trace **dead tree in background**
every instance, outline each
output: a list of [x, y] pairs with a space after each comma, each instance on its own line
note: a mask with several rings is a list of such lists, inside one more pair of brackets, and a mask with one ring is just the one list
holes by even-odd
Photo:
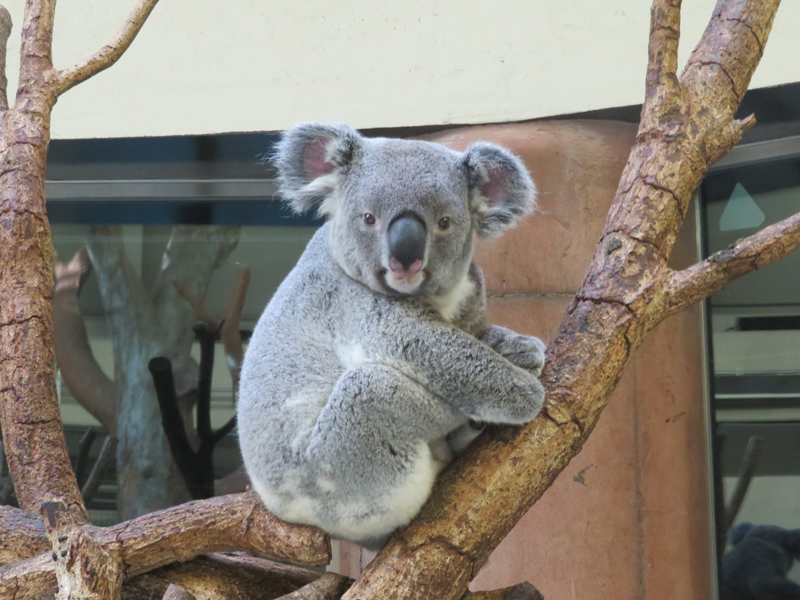
[[[647, 87], [639, 133], [585, 280], [549, 350], [543, 378], [548, 394], [543, 414], [526, 427], [492, 427], [442, 476], [424, 510], [409, 527], [397, 533], [343, 598], [381, 600], [413, 598], [461, 599], [470, 580], [506, 534], [578, 452], [593, 429], [629, 358], [648, 332], [668, 316], [722, 288], [730, 280], [775, 261], [800, 245], [800, 214], [780, 222], [681, 272], [665, 266], [693, 192], [710, 166], [738, 142], [755, 120], [735, 121], [733, 116], [764, 49], [779, 0], [720, 0], [707, 29], [680, 77], [677, 72], [680, 0], [655, 0], [653, 5]], [[44, 214], [43, 180], [49, 111], [57, 95], [100, 68], [80, 67], [57, 73], [51, 66], [52, 2], [28, 0], [24, 27], [22, 83], [16, 106], [3, 114], [3, 163], [14, 166], [0, 174], [3, 208], [0, 218], [0, 316], [0, 414], [9, 452], [9, 463], [22, 508], [35, 511], [45, 504], [46, 524], [27, 512], [0, 506], [0, 558], [10, 563], [0, 568], [0, 600], [33, 596], [60, 584], [58, 597], [100, 598], [94, 590], [107, 589], [106, 597], [119, 597], [121, 583], [150, 569], [166, 578], [164, 566], [219, 547], [262, 551], [311, 563], [325, 559], [325, 541], [316, 530], [286, 525], [265, 511], [253, 493], [199, 501], [105, 529], [84, 526], [85, 514], [66, 455], [54, 393], [47, 308], [50, 289], [49, 232]], [[292, 597], [334, 600], [342, 592], [338, 582], [309, 577], [309, 583]], [[155, 2], [142, 2], [124, 32], [135, 32]], [[474, 594], [473, 599], [536, 592], [524, 585], [512, 590]], [[216, 589], [209, 584], [190, 590], [185, 580], [178, 585], [190, 594]], [[183, 593], [163, 585], [161, 593]], [[44, 504], [55, 496], [61, 503]]]

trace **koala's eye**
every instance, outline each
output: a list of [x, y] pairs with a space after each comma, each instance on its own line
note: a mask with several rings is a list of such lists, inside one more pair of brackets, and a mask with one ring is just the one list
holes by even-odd
[[362, 216], [363, 220], [365, 224], [371, 226], [375, 224], [376, 223], [376, 219], [374, 215], [370, 213], [364, 213]]
[[445, 230], [449, 228], [451, 223], [450, 217], [445, 216], [440, 219], [438, 223], [438, 227], [443, 230]]

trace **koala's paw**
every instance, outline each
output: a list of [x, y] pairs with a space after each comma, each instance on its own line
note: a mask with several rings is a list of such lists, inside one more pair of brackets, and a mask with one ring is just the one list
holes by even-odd
[[494, 336], [490, 343], [494, 350], [506, 358], [513, 364], [530, 372], [538, 377], [543, 369], [545, 358], [546, 345], [537, 337], [519, 334], [506, 329], [502, 336]]

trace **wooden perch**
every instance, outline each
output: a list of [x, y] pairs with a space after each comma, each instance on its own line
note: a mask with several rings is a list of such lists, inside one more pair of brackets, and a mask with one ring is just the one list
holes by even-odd
[[[680, 1], [656, 0], [653, 4], [646, 91], [639, 131], [600, 239], [582, 285], [548, 351], [547, 361], [541, 378], [548, 396], [541, 416], [525, 427], [491, 427], [439, 479], [434, 494], [411, 525], [394, 536], [343, 598], [352, 599], [378, 598], [386, 600], [427, 596], [425, 590], [436, 590], [436, 598], [458, 598], [493, 550], [582, 447], [597, 421], [630, 357], [649, 330], [671, 313], [666, 307], [673, 274], [666, 264], [693, 193], [710, 165], [740, 140], [742, 131], [753, 123], [732, 118], [763, 51], [779, 1], [775, 0], [720, 0], [708, 27], [680, 77], [676, 76]], [[774, 239], [758, 259], [738, 264], [731, 278], [778, 259], [796, 245]]]
[[[267, 511], [255, 493], [246, 493], [197, 501], [156, 512], [107, 528], [85, 526], [79, 530], [83, 537], [75, 543], [82, 547], [92, 547], [91, 553], [105, 553], [115, 558], [126, 579], [170, 563], [189, 560], [201, 554], [224, 551], [247, 551], [299, 564], [320, 565], [330, 562], [330, 546], [328, 538], [316, 528], [292, 525], [281, 521]], [[29, 596], [56, 586], [56, 567], [50, 553], [0, 567], [0, 600], [15, 599], [18, 586]], [[59, 530], [59, 536], [79, 534], [66, 534]]]
[[265, 598], [276, 598], [299, 589], [318, 579], [321, 573], [250, 556], [223, 554], [208, 554], [188, 562], [171, 564], [125, 581], [122, 593], [123, 600], [161, 599], [169, 584], [173, 583], [201, 598], [208, 600], [214, 599], [261, 600]]

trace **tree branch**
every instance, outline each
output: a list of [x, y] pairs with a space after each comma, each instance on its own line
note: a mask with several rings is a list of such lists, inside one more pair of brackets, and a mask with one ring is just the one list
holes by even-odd
[[[192, 502], [152, 513], [108, 528], [84, 527], [83, 531], [93, 539], [101, 550], [118, 559], [125, 577], [132, 577], [173, 562], [186, 561], [207, 552], [242, 551], [265, 555], [299, 564], [316, 565], [327, 564], [330, 559], [330, 546], [328, 538], [319, 529], [285, 523], [266, 511], [255, 492], [246, 493]], [[47, 554], [0, 567], [0, 600], [31, 596], [56, 586], [55, 567], [51, 555]], [[26, 591], [15, 597], [17, 587]]]
[[8, 83], [6, 74], [7, 58], [7, 42], [11, 32], [12, 26], [12, 21], [10, 13], [4, 6], [0, 6], [0, 112], [7, 110], [9, 106], [7, 92], [7, 85]]
[[725, 534], [731, 528], [740, 510], [745, 498], [751, 482], [756, 470], [761, 448], [763, 442], [763, 438], [756, 436], [751, 436], [748, 441], [744, 457], [741, 465], [738, 479], [733, 493], [729, 502], [725, 508], [724, 521], [721, 525], [721, 529]]
[[672, 273], [665, 285], [662, 296], [654, 308], [666, 318], [720, 290], [733, 280], [754, 270], [763, 268], [783, 257], [800, 245], [800, 212], [786, 219], [765, 228], [749, 237], [739, 240], [729, 247], [712, 255], [705, 260], [681, 271]]
[[50, 545], [47, 540], [42, 520], [38, 515], [9, 506], [0, 506], [0, 566], [47, 552]]
[[76, 401], [98, 420], [103, 427], [112, 435], [116, 435], [116, 413], [119, 390], [115, 384], [103, 371], [97, 362], [90, 346], [84, 320], [78, 304], [80, 292], [84, 283], [92, 271], [92, 263], [85, 247], [78, 251], [69, 263], [65, 264], [56, 257], [55, 265], [56, 283], [53, 301], [53, 344], [56, 357], [64, 382]]
[[[23, 72], [27, 71], [26, 67], [32, 67], [40, 72], [52, 67], [52, 41], [56, 0], [27, 0], [23, 20], [23, 27], [21, 49], [21, 85], [29, 85], [34, 82], [28, 77], [23, 82]], [[28, 71], [28, 76], [34, 71]]]
[[[753, 30], [764, 44], [778, 4], [777, 0], [720, 0], [715, 14], [680, 80], [684, 104], [676, 110], [662, 92], [672, 85], [674, 34], [662, 25], [674, 22], [677, 3], [655, 0], [653, 34], [651, 53], [646, 94], [648, 109], [622, 177], [600, 240], [581, 287], [549, 348], [541, 380], [547, 393], [543, 414], [525, 427], [489, 427], [458, 460], [441, 474], [433, 494], [414, 521], [394, 535], [346, 595], [344, 599], [379, 598], [387, 600], [424, 596], [435, 588], [437, 598], [458, 598], [498, 544], [580, 450], [596, 424], [627, 363], [659, 313], [648, 308], [667, 281], [667, 262], [691, 198], [711, 162], [738, 141], [742, 126], [733, 120], [736, 103], [719, 100], [728, 96], [732, 87], [725, 72], [734, 74], [736, 90], [748, 82], [760, 55], [754, 57]], [[703, 57], [715, 56], [716, 64], [704, 72]]]
[[128, 17], [122, 28], [113, 40], [93, 55], [78, 65], [59, 71], [55, 83], [56, 94], [60, 95], [80, 83], [113, 65], [124, 53], [129, 47], [139, 32], [158, 1], [159, 0], [140, 0]]

